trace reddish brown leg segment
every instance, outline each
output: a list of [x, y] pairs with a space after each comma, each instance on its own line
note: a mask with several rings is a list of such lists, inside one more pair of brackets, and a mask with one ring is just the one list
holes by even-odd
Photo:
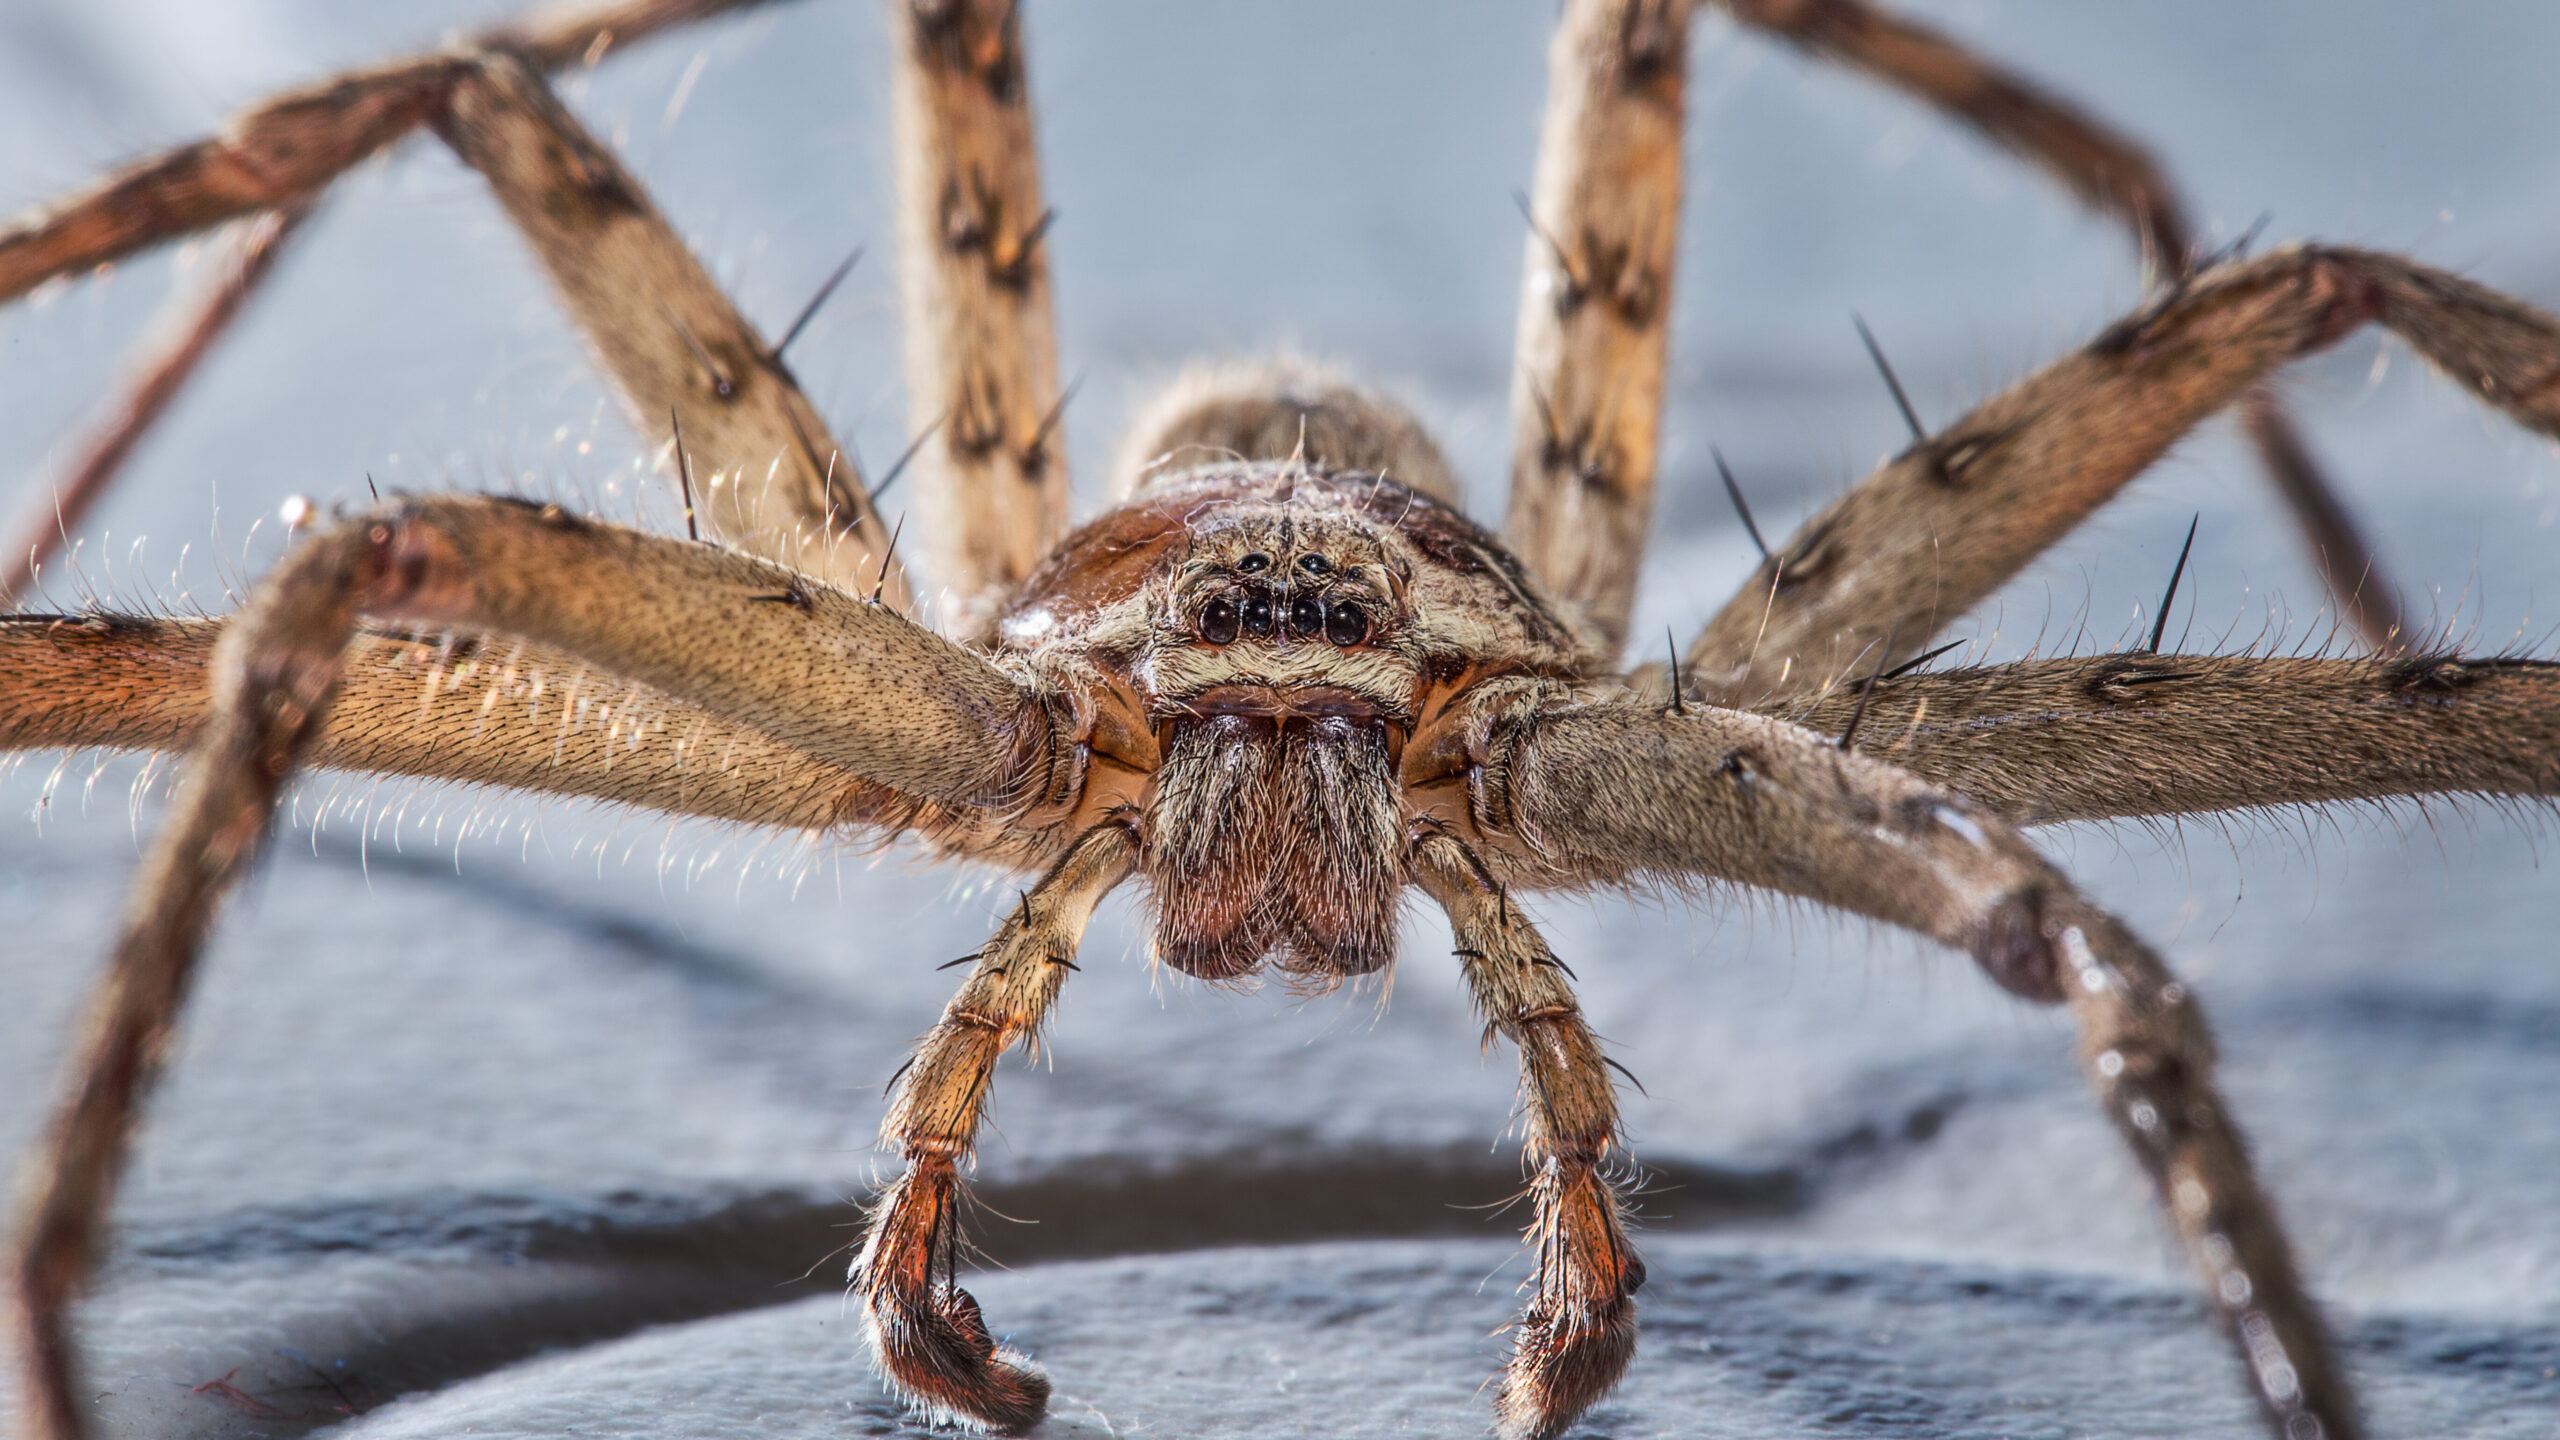
[[1037, 1367], [994, 1341], [974, 1298], [957, 1285], [963, 1193], [959, 1176], [984, 1113], [994, 1066], [1007, 1048], [1036, 1046], [1041, 1025], [1073, 965], [1073, 955], [1094, 906], [1136, 866], [1139, 844], [1129, 829], [1112, 822], [1087, 832], [1031, 891], [981, 952], [961, 988], [907, 1066], [882, 1130], [883, 1144], [897, 1149], [907, 1168], [872, 1208], [869, 1233], [849, 1279], [863, 1303], [869, 1341], [888, 1386], [938, 1423], [953, 1423], [1017, 1435], [1039, 1422], [1046, 1410], [1051, 1385]]
[[1496, 1398], [1498, 1428], [1505, 1440], [1551, 1440], [1620, 1379], [1637, 1342], [1634, 1294], [1644, 1281], [1645, 1269], [1625, 1237], [1617, 1196], [1604, 1167], [1622, 1154], [1614, 1091], [1598, 1041], [1584, 1021], [1561, 963], [1471, 852], [1451, 835], [1432, 833], [1414, 845], [1414, 878], [1447, 912], [1473, 998], [1491, 1036], [1508, 1036], [1520, 1053], [1536, 1266], [1532, 1297], [1515, 1327], [1515, 1351]]

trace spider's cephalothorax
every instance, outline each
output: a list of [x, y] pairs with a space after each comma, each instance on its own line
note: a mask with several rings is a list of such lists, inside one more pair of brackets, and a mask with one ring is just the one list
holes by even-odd
[[1588, 644], [1565, 623], [1499, 541], [1449, 506], [1380, 474], [1329, 469], [1304, 460], [1223, 463], [1165, 474], [1116, 511], [1069, 537], [999, 622], [1001, 642], [1094, 697], [1091, 711], [1143, 722], [1092, 726], [1083, 812], [1103, 798], [1137, 815], [1163, 962], [1203, 979], [1237, 978], [1267, 958], [1314, 984], [1379, 970], [1391, 961], [1410, 820], [1438, 809], [1463, 816], [1463, 698], [1502, 678], [1575, 676], [1589, 663]]

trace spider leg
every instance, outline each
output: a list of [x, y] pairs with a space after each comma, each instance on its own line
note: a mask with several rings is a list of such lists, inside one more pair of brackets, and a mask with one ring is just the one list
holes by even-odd
[[[2523, 796], [2560, 796], [2560, 664], [2537, 660], [2429, 655], [2365, 659], [2127, 654], [2033, 660], [2012, 665], [1911, 675], [1878, 682], [1859, 733], [1859, 749], [1998, 810], [2020, 824], [2186, 814], [2244, 808], [2450, 793]], [[1843, 686], [1805, 706], [1786, 706], [1783, 717], [1827, 734], [1843, 729], [1858, 697]]]
[[667, 435], [672, 424], [686, 453], [673, 468], [697, 473], [701, 518], [710, 537], [857, 590], [883, 580], [890, 603], [903, 611], [912, 603], [882, 523], [857, 472], [781, 361], [738, 311], [616, 158], [571, 117], [532, 63], [513, 52], [490, 50], [458, 71], [436, 125], [463, 159], [481, 172], [543, 265], [625, 399], [632, 424], [643, 435]]
[[309, 215], [309, 200], [290, 201], [243, 224], [218, 278], [172, 306], [164, 331], [128, 375], [123, 394], [103, 414], [62, 484], [30, 486], [49, 502], [28, 516], [25, 527], [0, 553], [0, 605], [27, 591], [44, 562], [60, 549], [113, 482], [125, 462], [267, 278], [289, 239]]
[[1686, 666], [1709, 696], [1745, 704], [1823, 689], [1851, 671], [1910, 658], [1933, 636], [2087, 516], [2195, 425], [2290, 360], [2336, 343], [2371, 319], [2391, 329], [2459, 384], [2539, 433], [2560, 435], [2560, 325], [2539, 311], [2460, 278], [2379, 252], [2305, 245], [2210, 269], [2167, 291], [2084, 347], [1982, 404], [1940, 434], [1911, 446], [1822, 512], [1765, 563], [1690, 645]]
[[1046, 1411], [1050, 1382], [1023, 1357], [995, 1344], [974, 1298], [956, 1284], [963, 1194], [957, 1171], [970, 1154], [997, 1060], [1014, 1045], [1036, 1048], [1041, 1025], [1073, 965], [1074, 953], [1094, 908], [1136, 866], [1139, 841], [1125, 825], [1110, 821], [1088, 830], [1022, 900], [984, 950], [905, 1070], [882, 1129], [882, 1143], [899, 1151], [907, 1170], [873, 1204], [866, 1240], [849, 1276], [862, 1301], [869, 1344], [890, 1388], [939, 1423], [955, 1423], [1017, 1435], [1037, 1424]]
[[992, 620], [995, 605], [1038, 566], [1067, 528], [1069, 485], [1045, 235], [1054, 215], [1043, 203], [1017, 0], [894, 0], [895, 113], [906, 367], [911, 423], [924, 444], [927, 480], [920, 485], [936, 573], [955, 598], [954, 634], [974, 635]]
[[[2198, 263], [2183, 206], [2162, 168], [2142, 146], [2023, 76], [2005, 70], [1926, 25], [1861, 0], [1717, 0], [1740, 22], [1791, 41], [1811, 55], [1853, 68], [1963, 122], [1986, 139], [2049, 173], [2089, 207], [2124, 222], [2150, 270], [2174, 282]], [[2405, 645], [2399, 605], [2364, 539], [2273, 392], [2261, 386], [2242, 399], [2244, 424], [2277, 491], [2288, 505], [2343, 612], [2377, 650], [2393, 653]]]
[[2212, 1077], [2213, 1049], [2197, 1000], [2148, 947], [2083, 896], [1993, 811], [1815, 734], [1770, 718], [1691, 704], [1682, 712], [1625, 702], [1562, 706], [1493, 725], [1484, 740], [1487, 761], [1472, 783], [1474, 820], [1525, 884], [1601, 885], [1645, 877], [1733, 882], [1794, 895], [1902, 927], [1969, 952], [1994, 980], [2026, 999], [2069, 1005], [2080, 1033], [2082, 1060], [2100, 1101], [2147, 1172], [2243, 1362], [2271, 1432], [2282, 1440], [2346, 1440], [2360, 1431], [2349, 1385]]
[[1534, 185], [1514, 358], [1512, 488], [1505, 542], [1615, 652], [1623, 636], [1644, 544], [1655, 473], [1681, 185], [1681, 150], [1690, 0], [1567, 0], [1549, 50], [1550, 84]]
[[1450, 834], [1434, 832], [1419, 838], [1413, 850], [1415, 880], [1447, 911], [1471, 993], [1488, 1030], [1509, 1036], [1520, 1054], [1536, 1256], [1535, 1291], [1516, 1326], [1514, 1354], [1494, 1403], [1503, 1440], [1551, 1440], [1618, 1381], [1633, 1355], [1636, 1339], [1635, 1291], [1643, 1284], [1645, 1269], [1626, 1239], [1616, 1191], [1602, 1168], [1623, 1150], [1614, 1091], [1598, 1041], [1584, 1021], [1563, 968], [1474, 854]]
[[[156, 1075], [216, 904], [259, 851], [278, 794], [322, 728], [359, 612], [517, 634], [696, 703], [708, 711], [923, 800], [1004, 808], [1030, 798], [1055, 775], [1055, 726], [1026, 688], [890, 610], [825, 588], [779, 565], [711, 547], [592, 525], [548, 508], [501, 501], [453, 500], [397, 504], [303, 543], [277, 567], [222, 637], [212, 664], [218, 701], [187, 768], [171, 816], [144, 860], [108, 970], [75, 1053], [71, 1086], [28, 1173], [12, 1264], [14, 1310], [23, 1339], [24, 1404], [32, 1433], [67, 1440], [84, 1431], [66, 1322], [67, 1307], [93, 1261], [137, 1108]], [[796, 585], [807, 606], [756, 603]]]
[[[304, 760], [310, 768], [483, 784], [734, 822], [818, 830], [894, 813], [903, 796], [691, 705], [598, 671], [556, 650], [502, 637], [358, 634], [350, 642], [335, 699]], [[180, 751], [193, 749], [214, 713], [212, 663], [224, 622], [99, 615], [0, 618], [0, 750], [91, 748]]]
[[[48, 279], [103, 265], [227, 220], [309, 198], [346, 170], [408, 134], [438, 107], [459, 63], [450, 51], [355, 71], [260, 102], [234, 117], [220, 134], [135, 162], [91, 188], [0, 227], [0, 304], [18, 298]], [[612, 48], [760, 0], [622, 0], [486, 31], [466, 48], [515, 48], [544, 69], [594, 63]]]

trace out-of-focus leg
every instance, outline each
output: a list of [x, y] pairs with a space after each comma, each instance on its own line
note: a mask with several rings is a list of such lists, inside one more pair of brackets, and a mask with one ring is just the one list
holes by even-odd
[[[1718, 0], [1740, 21], [1795, 42], [1811, 54], [1863, 72], [1967, 124], [1985, 138], [2046, 171], [2090, 207], [2123, 222], [2154, 275], [2167, 281], [2184, 277], [2197, 262], [2183, 206], [2163, 170], [2142, 146], [2073, 104], [1962, 46], [1937, 30], [1861, 0]], [[2260, 387], [2241, 401], [2245, 426], [2277, 491], [2293, 514], [2342, 612], [2379, 652], [2397, 652], [2407, 644], [2397, 598], [2353, 520], [2272, 391]]]
[[952, 592], [951, 633], [976, 635], [1004, 595], [1026, 578], [1066, 530], [1069, 489], [1045, 237], [1053, 216], [1043, 202], [1017, 0], [892, 0], [897, 56], [894, 86], [906, 367], [911, 423], [924, 440], [921, 490], [935, 577]]
[[[16, 298], [48, 279], [98, 266], [242, 215], [302, 200], [433, 115], [462, 62], [447, 51], [342, 75], [262, 102], [238, 114], [220, 134], [131, 164], [91, 188], [0, 227], [0, 304]], [[516, 47], [546, 70], [600, 60], [610, 49], [759, 0], [624, 0], [484, 31], [475, 45]]]
[[1885, 464], [1780, 546], [1689, 647], [1687, 668], [1710, 697], [1755, 709], [1775, 696], [1815, 694], [1850, 674], [1903, 661], [2133, 479], [2190, 429], [2292, 359], [2334, 344], [2370, 320], [2390, 328], [2458, 384], [2537, 432], [2560, 436], [2560, 322], [2498, 292], [2385, 253], [2330, 247], [2295, 247], [2198, 274], [2058, 361]]
[[781, 361], [738, 311], [616, 158], [569, 115], [531, 62], [512, 52], [491, 50], [458, 73], [438, 127], [463, 158], [481, 172], [536, 254], [626, 402], [631, 423], [642, 435], [668, 441], [679, 421], [686, 455], [672, 458], [671, 477], [691, 471], [694, 504], [710, 537], [863, 593], [885, 579], [884, 600], [902, 611], [911, 608], [905, 581], [859, 475]]
[[1549, 52], [1550, 84], [1529, 218], [1531, 224], [1515, 348], [1511, 405], [1514, 442], [1506, 542], [1612, 653], [1622, 641], [1645, 543], [1655, 477], [1682, 176], [1681, 155], [1690, 0], [1566, 0]]

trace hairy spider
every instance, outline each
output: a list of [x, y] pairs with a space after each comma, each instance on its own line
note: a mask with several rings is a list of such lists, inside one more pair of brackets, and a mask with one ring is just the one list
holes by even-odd
[[[1798, 897], [1909, 929], [1969, 953], [2007, 990], [2071, 1008], [2098, 1096], [2156, 1182], [2277, 1435], [2358, 1434], [2352, 1396], [2218, 1094], [2195, 997], [2019, 836], [2022, 825], [2438, 793], [2545, 795], [2560, 785], [2560, 675], [2538, 661], [2411, 652], [2259, 384], [2285, 362], [2377, 321], [2526, 426], [2560, 431], [2560, 329], [2473, 283], [2375, 251], [2306, 246], [2194, 268], [2175, 204], [2135, 151], [1908, 27], [1846, 0], [1736, 0], [1739, 17], [1933, 95], [2137, 224], [2165, 283], [2085, 347], [1912, 445], [1789, 540], [1680, 654], [1629, 670], [1625, 630], [1653, 483], [1678, 197], [1686, 6], [1598, 0], [1567, 5], [1558, 33], [1521, 316], [1511, 514], [1499, 538], [1463, 516], [1446, 461], [1401, 409], [1318, 374], [1264, 368], [1199, 377], [1134, 428], [1116, 507], [1069, 534], [1040, 195], [1016, 15], [1000, 3], [898, 6], [901, 211], [925, 528], [950, 638], [919, 626], [890, 531], [788, 371], [541, 77], [697, 5], [540, 25], [264, 108], [223, 139], [138, 169], [0, 238], [8, 293], [224, 216], [298, 209], [345, 164], [424, 122], [489, 179], [646, 428], [666, 416], [691, 539], [653, 536], [514, 501], [397, 500], [302, 541], [228, 622], [85, 614], [0, 621], [0, 745], [192, 749], [190, 774], [147, 865], [69, 1097], [30, 1186], [16, 1273], [31, 1424], [53, 1436], [82, 1430], [64, 1321], [215, 903], [253, 857], [296, 765], [476, 781], [760, 825], [892, 835], [1036, 876], [902, 1076], [883, 1132], [908, 1169], [877, 1203], [853, 1276], [886, 1378], [931, 1414], [1009, 1431], [1038, 1421], [1048, 1382], [998, 1345], [958, 1280], [960, 1183], [998, 1056], [1035, 1040], [1099, 898], [1138, 879], [1164, 964], [1212, 980], [1273, 968], [1318, 988], [1390, 965], [1400, 896], [1418, 888], [1447, 914], [1476, 1004], [1522, 1055], [1537, 1278], [1496, 1403], [1506, 1434], [1556, 1435], [1625, 1369], [1642, 1278], [1609, 1176], [1621, 1145], [1608, 1064], [1515, 893], [1717, 881]], [[1930, 672], [1931, 639], [2220, 407], [2238, 402], [2302, 506], [2348, 609], [2386, 652], [2364, 661], [2128, 652]], [[616, 676], [653, 709], [656, 741], [560, 728], [539, 701], [582, 667]]]

